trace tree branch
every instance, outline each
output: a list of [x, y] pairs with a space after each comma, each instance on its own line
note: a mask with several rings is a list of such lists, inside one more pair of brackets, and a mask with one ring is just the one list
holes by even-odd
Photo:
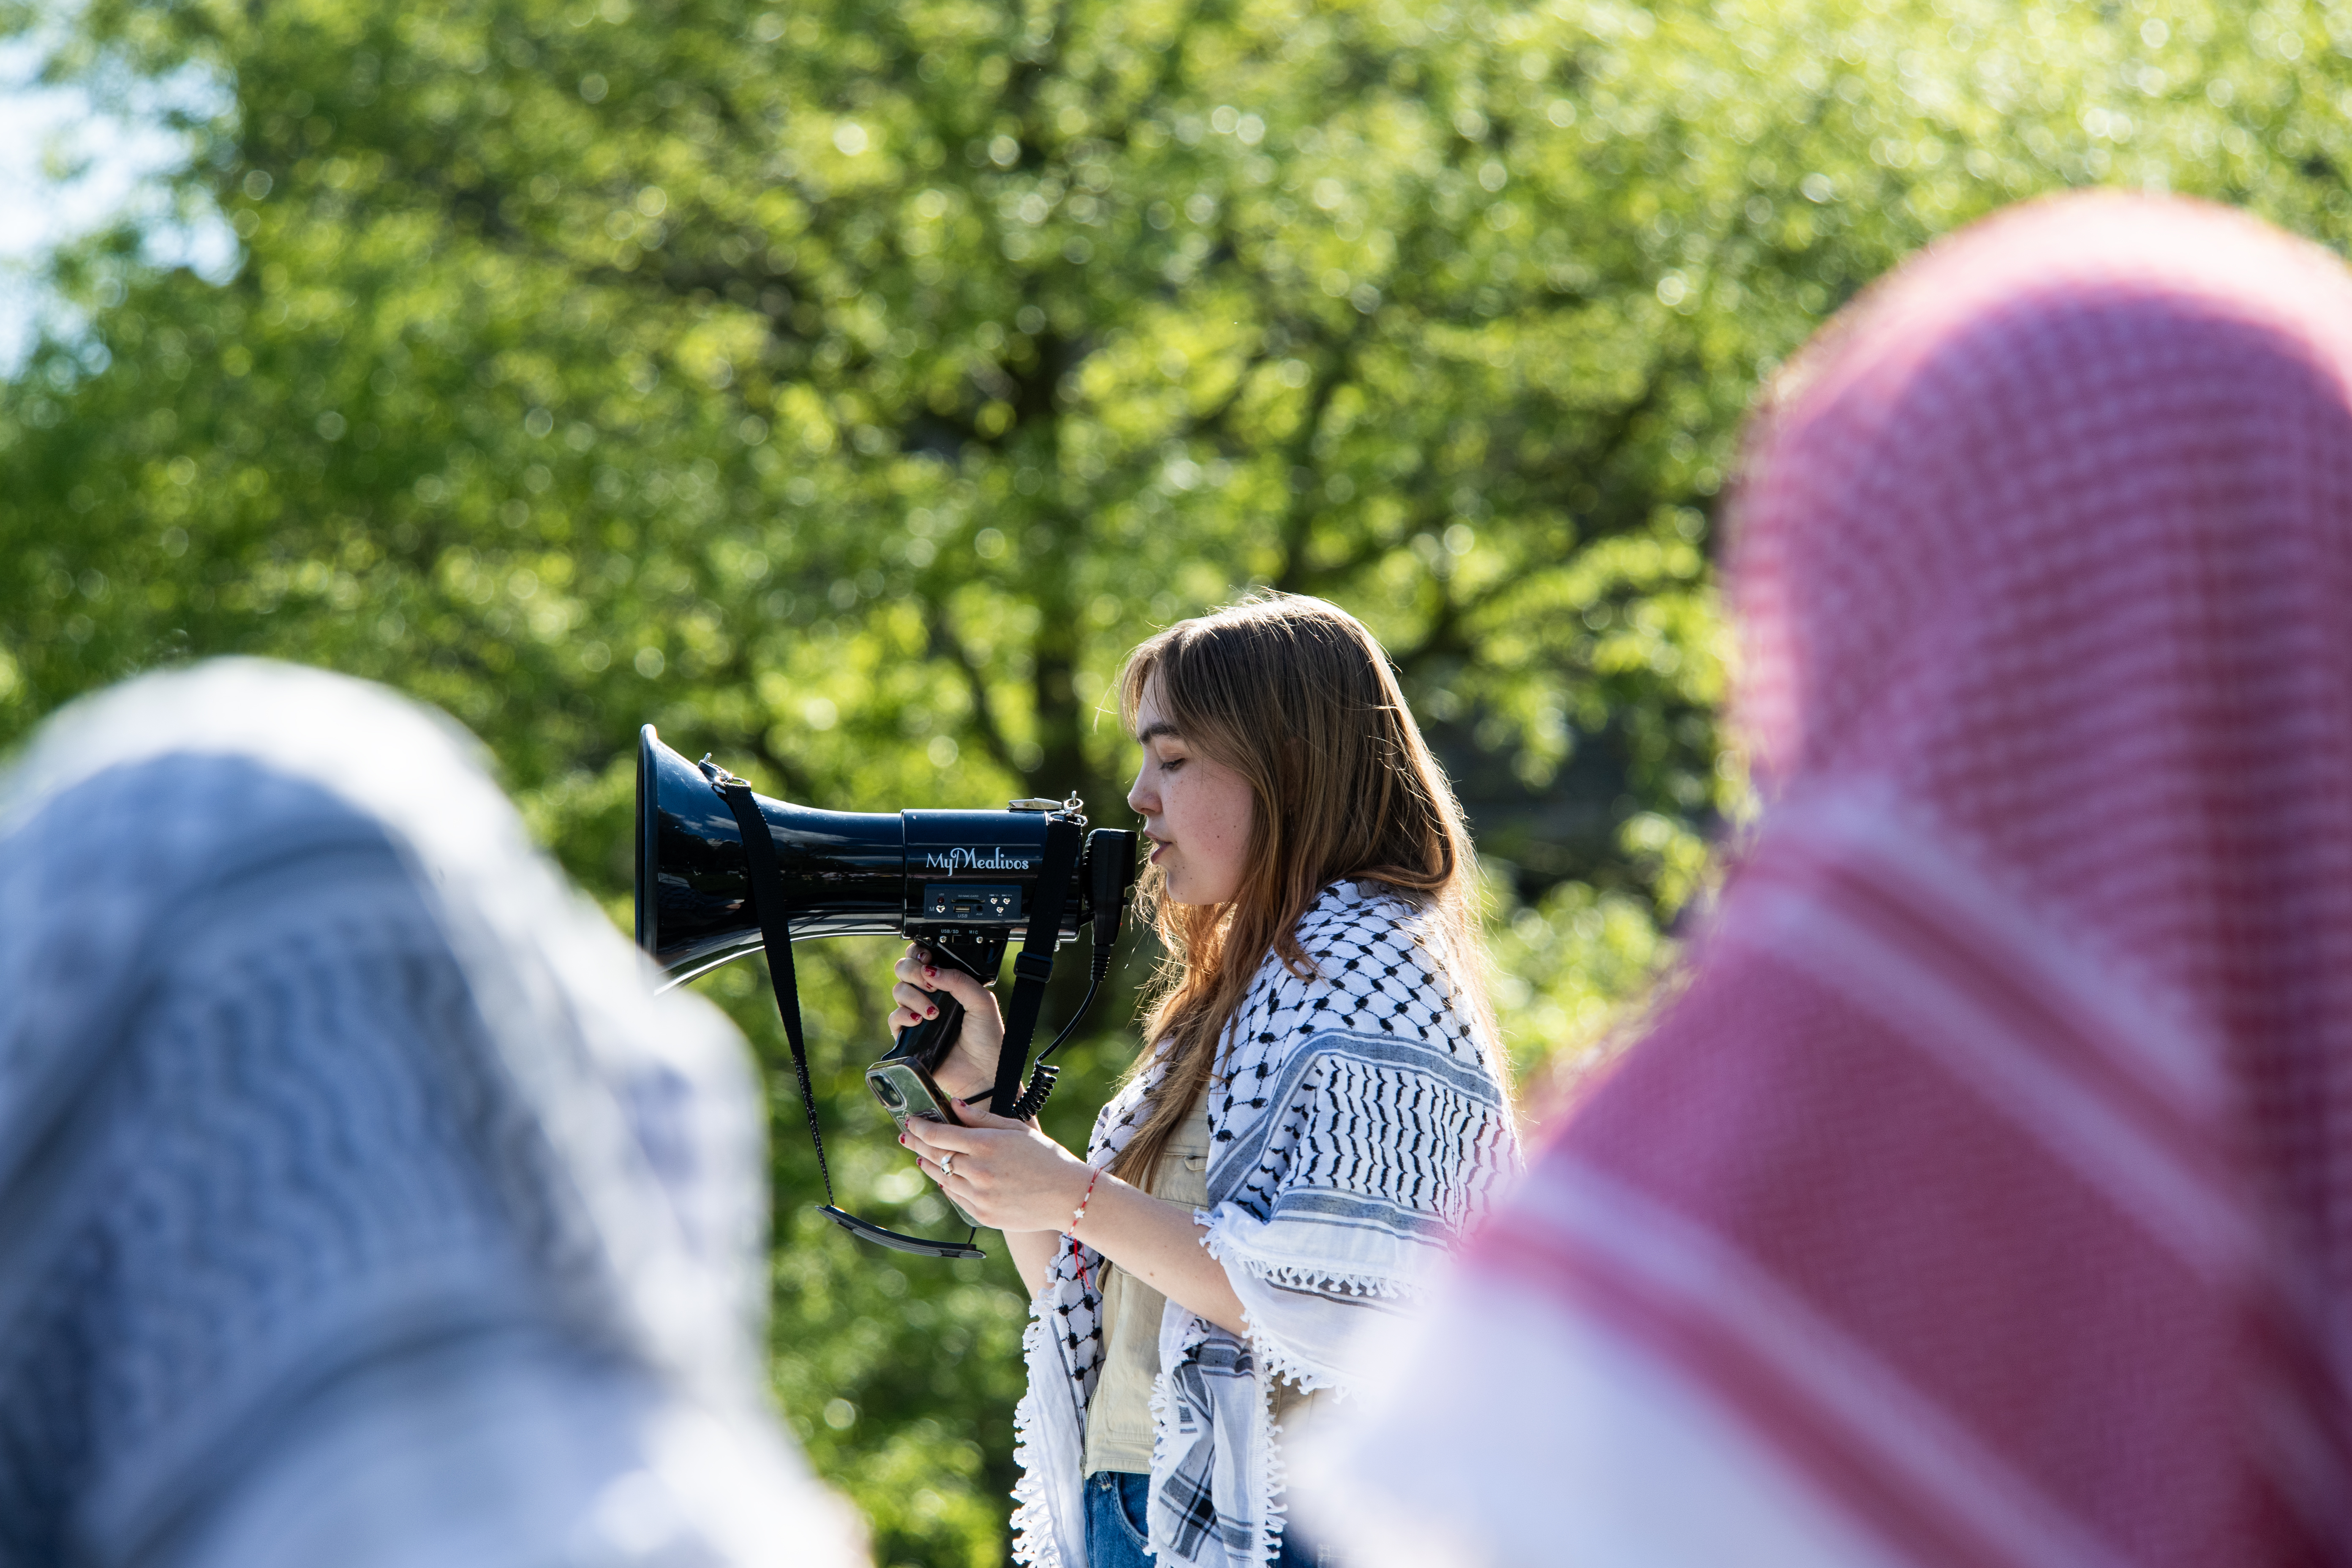
[[[1317, 380], [1297, 429], [1287, 447], [1288, 466], [1295, 470], [1307, 466], [1305, 460], [1312, 456], [1313, 444], [1334, 395], [1353, 373], [1356, 353], [1371, 321], [1370, 315], [1361, 315], [1334, 351], [1327, 374]], [[1303, 592], [1305, 584], [1313, 574], [1306, 560], [1308, 537], [1318, 509], [1308, 492], [1295, 489], [1280, 527], [1284, 561], [1273, 584], [1281, 592]]]
[[997, 722], [982, 668], [950, 625], [945, 609], [934, 603], [927, 618], [930, 657], [947, 659], [963, 674], [971, 707], [973, 723], [990, 757], [1016, 776], [1024, 775]]

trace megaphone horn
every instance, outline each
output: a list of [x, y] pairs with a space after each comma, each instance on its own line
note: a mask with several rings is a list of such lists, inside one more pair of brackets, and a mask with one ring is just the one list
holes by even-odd
[[[641, 729], [637, 782], [635, 936], [638, 943], [677, 984], [761, 947], [761, 929], [751, 900], [748, 864], [737, 819], [709, 775], [660, 741], [654, 725]], [[906, 898], [906, 814], [831, 813], [755, 795], [761, 816], [767, 822], [784, 883], [793, 937], [890, 933], [902, 929]]]

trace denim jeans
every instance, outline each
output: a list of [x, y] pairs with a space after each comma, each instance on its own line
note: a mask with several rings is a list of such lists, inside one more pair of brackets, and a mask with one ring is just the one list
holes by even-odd
[[[1087, 1477], [1084, 1488], [1087, 1568], [1152, 1568], [1153, 1561], [1145, 1552], [1145, 1520], [1149, 1491], [1149, 1476], [1129, 1472], [1097, 1471]], [[1324, 1568], [1323, 1555], [1297, 1542], [1286, 1531], [1275, 1568]]]

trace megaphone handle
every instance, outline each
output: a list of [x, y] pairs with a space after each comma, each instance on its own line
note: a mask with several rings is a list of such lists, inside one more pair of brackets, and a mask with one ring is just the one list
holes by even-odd
[[937, 1016], [910, 1026], [898, 1037], [896, 1053], [916, 1060], [927, 1072], [935, 1071], [954, 1046], [966, 1013], [963, 1005], [942, 990], [931, 993], [940, 1010]]

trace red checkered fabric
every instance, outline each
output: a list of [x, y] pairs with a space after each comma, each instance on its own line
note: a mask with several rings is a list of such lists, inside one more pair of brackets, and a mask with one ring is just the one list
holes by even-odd
[[1759, 427], [1735, 516], [1731, 585], [1746, 647], [1740, 716], [1766, 789], [1767, 813], [1696, 953], [1691, 983], [1654, 1031], [1569, 1114], [1516, 1207], [1483, 1235], [1475, 1264], [1643, 1341], [1699, 1382], [1898, 1558], [1935, 1565], [2352, 1563], [2352, 282], [2335, 258], [2238, 215], [2181, 201], [2097, 195], [2018, 208], [1928, 252], [1860, 302], [1800, 362]]

